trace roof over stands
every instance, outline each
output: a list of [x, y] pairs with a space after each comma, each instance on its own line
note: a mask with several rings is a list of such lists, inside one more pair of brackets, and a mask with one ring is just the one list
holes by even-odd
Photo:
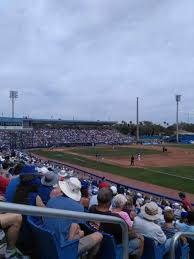
[[23, 118], [18, 118], [4, 117], [0, 117], [0, 122], [21, 122], [22, 123], [23, 122]]
[[80, 120], [71, 120], [53, 119], [36, 119], [24, 117], [25, 118], [18, 118], [4, 117], [0, 117], [0, 123], [10, 124], [19, 123], [23, 124], [26, 127], [32, 127], [38, 125], [44, 126], [45, 125], [54, 125], [73, 126], [80, 126], [78, 125], [87, 126], [111, 126], [117, 123], [116, 121], [102, 121], [98, 120], [96, 121]]

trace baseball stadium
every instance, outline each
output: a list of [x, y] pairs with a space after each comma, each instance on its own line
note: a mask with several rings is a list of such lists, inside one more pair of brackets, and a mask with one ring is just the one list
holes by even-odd
[[58, 1], [35, 0], [5, 1], [1, 0], [0, 5], [0, 200], [0, 259], [194, 259], [194, 110], [193, 106], [194, 90], [194, 0], [180, 1], [134, 0], [118, 1], [106, 0]]
[[[76, 121], [18, 118], [0, 117], [0, 124], [1, 165], [2, 199], [8, 202], [44, 207], [49, 206], [49, 202], [61, 196], [61, 191], [65, 193], [65, 197], [72, 197], [73, 190], [69, 187], [72, 193], [67, 193], [66, 187], [61, 184], [67, 181], [74, 188], [78, 188], [76, 181], [80, 182], [83, 195], [80, 201], [86, 212], [95, 208], [93, 199], [102, 193], [111, 190], [114, 194], [116, 203], [118, 198], [126, 199], [130, 197], [135, 203], [133, 210], [136, 216], [146, 204], [152, 204], [158, 206], [164, 210], [164, 216], [166, 210], [174, 211], [177, 220], [191, 210], [194, 197], [193, 183], [194, 179], [194, 146], [190, 144], [184, 144], [185, 139], [192, 141], [192, 134], [179, 134], [180, 144], [175, 144], [171, 142], [164, 142], [165, 137], [157, 136], [139, 136], [139, 142], [132, 136], [121, 133], [115, 126], [119, 123], [115, 121]], [[42, 242], [36, 228], [37, 223], [32, 216], [28, 216], [27, 223], [39, 241], [35, 242], [35, 247]], [[25, 255], [26, 249], [30, 244], [22, 239], [26, 234], [22, 232], [17, 245]], [[174, 250], [181, 256], [187, 257], [189, 253], [189, 243]], [[116, 244], [110, 258], [120, 258], [124, 257], [124, 249], [120, 250]], [[30, 257], [35, 258], [43, 254], [45, 258], [49, 258], [47, 252], [42, 251], [30, 248]], [[14, 194], [12, 185], [18, 178], [22, 184], [24, 177], [28, 177], [24, 182], [26, 191], [17, 187]], [[98, 258], [103, 258], [104, 251], [110, 255], [109, 246], [113, 240], [105, 241], [109, 244], [97, 252]], [[141, 242], [137, 251], [143, 256], [147, 253], [146, 258], [151, 255], [150, 244], [140, 253]], [[85, 232], [96, 234], [92, 224], [82, 226]], [[128, 216], [135, 226], [135, 219], [132, 211]], [[49, 196], [45, 196], [45, 185], [49, 190]], [[53, 225], [45, 219], [48, 229]], [[28, 188], [28, 200], [23, 199]], [[164, 245], [160, 259], [166, 253]], [[41, 178], [42, 191], [37, 178]], [[35, 169], [39, 175], [34, 177]], [[129, 251], [135, 249], [129, 245]], [[60, 227], [65, 221], [60, 220]], [[148, 240], [143, 235], [144, 242]], [[58, 256], [55, 258], [67, 258]], [[84, 250], [87, 245], [83, 244]], [[59, 180], [59, 187], [56, 186]]]

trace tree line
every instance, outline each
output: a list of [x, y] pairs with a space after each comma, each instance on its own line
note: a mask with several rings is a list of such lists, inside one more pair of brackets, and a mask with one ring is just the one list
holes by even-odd
[[[150, 121], [143, 121], [139, 123], [139, 128], [140, 136], [146, 135], [150, 136], [157, 135], [161, 135], [170, 136], [175, 134], [176, 130], [176, 124], [169, 125], [167, 122], [163, 122], [163, 126], [162, 124], [156, 124]], [[123, 121], [115, 126], [121, 133], [128, 135], [126, 134], [130, 134], [131, 136], [135, 136], [136, 134], [136, 124], [135, 124], [131, 121], [129, 122]], [[179, 130], [181, 130], [189, 132], [194, 132], [194, 124], [190, 123], [181, 122], [180, 124], [179, 122]]]

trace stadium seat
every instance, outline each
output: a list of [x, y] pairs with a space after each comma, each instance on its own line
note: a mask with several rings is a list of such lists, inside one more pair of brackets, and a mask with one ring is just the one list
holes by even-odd
[[[116, 244], [114, 237], [112, 235], [102, 232], [103, 236], [103, 238], [100, 249], [97, 255], [97, 258], [104, 259], [122, 259], [123, 251], [122, 245], [120, 244]], [[90, 234], [96, 231], [96, 230], [86, 223], [87, 224], [82, 224], [82, 229], [83, 229], [85, 233]]]
[[178, 247], [176, 248], [175, 255], [176, 259], [188, 259], [189, 255], [189, 249], [190, 251], [189, 246], [188, 244], [181, 245], [181, 244], [180, 240], [178, 243]]
[[98, 258], [105, 259], [122, 259], [123, 253], [123, 248], [121, 244], [116, 244], [115, 240], [113, 236], [106, 233], [102, 233], [103, 235], [103, 239], [100, 250], [98, 254]]
[[33, 217], [29, 216], [28, 217], [28, 221], [30, 225], [32, 231], [33, 239], [35, 250], [35, 258], [42, 259], [67, 259], [65, 258], [72, 259], [76, 259], [77, 257], [78, 244], [78, 240], [71, 241], [67, 241], [67, 243], [62, 247], [58, 244], [53, 234], [49, 231], [45, 229], [36, 222]]
[[152, 239], [145, 236], [144, 237], [144, 250], [143, 254], [141, 258], [144, 259], [161, 259], [163, 258], [165, 249], [164, 250], [164, 245], [156, 245], [155, 241]]
[[190, 248], [189, 253], [189, 259], [194, 259], [194, 240], [190, 238], [187, 238], [187, 240], [189, 244], [189, 250]]
[[24, 254], [27, 253], [27, 254], [31, 252], [33, 246], [32, 245], [31, 238], [32, 240], [32, 232], [28, 222], [27, 221], [27, 217], [23, 215], [22, 218], [23, 218], [22, 223], [22, 225], [20, 231], [19, 237], [17, 241], [17, 246]]

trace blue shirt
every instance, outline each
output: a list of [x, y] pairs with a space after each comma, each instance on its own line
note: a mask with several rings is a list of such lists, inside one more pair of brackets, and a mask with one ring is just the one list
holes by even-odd
[[[53, 233], [54, 233], [57, 240], [62, 247], [66, 242], [68, 238], [69, 232], [70, 227], [72, 223], [79, 223], [77, 224], [84, 222], [80, 220], [80, 221], [77, 222], [74, 220], [69, 219], [53, 218], [43, 218], [43, 222], [45, 227]], [[55, 197], [49, 200], [46, 207], [51, 208], [67, 210], [71, 211], [84, 212], [84, 207], [79, 203], [63, 195], [61, 196]]]
[[50, 194], [53, 189], [53, 187], [51, 186], [46, 186], [41, 184], [39, 188], [39, 190], [38, 194], [41, 198], [44, 204], [46, 205], [50, 198]]
[[13, 178], [10, 182], [6, 189], [5, 196], [6, 201], [9, 202], [13, 202], [13, 200], [17, 187], [20, 183], [20, 177], [18, 176], [14, 178]]

